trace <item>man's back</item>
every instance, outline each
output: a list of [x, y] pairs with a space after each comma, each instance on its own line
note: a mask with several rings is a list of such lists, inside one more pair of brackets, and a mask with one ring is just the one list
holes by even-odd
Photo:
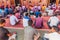
[[33, 28], [29, 26], [27, 27], [25, 27], [24, 32], [24, 40], [34, 40], [34, 35], [37, 35], [38, 34], [36, 30]]
[[28, 26], [28, 20], [29, 20], [31, 19], [27, 16], [26, 15], [23, 19], [23, 25], [24, 27]]
[[39, 28], [43, 26], [43, 19], [41, 17], [37, 17], [39, 18], [36, 18], [36, 22], [35, 26]]
[[59, 22], [59, 19], [57, 17], [53, 16], [52, 18], [51, 16], [48, 22], [50, 22], [50, 26], [57, 26]]
[[13, 15], [10, 17], [10, 23], [11, 25], [15, 25], [16, 23], [17, 21], [18, 23], [18, 19]]
[[54, 33], [45, 34], [45, 36], [44, 37], [49, 39], [50, 40], [60, 40], [60, 34], [56, 32], [52, 32]]
[[6, 35], [10, 32], [8, 30], [2, 27], [0, 27], [0, 40], [8, 40], [8, 36]]

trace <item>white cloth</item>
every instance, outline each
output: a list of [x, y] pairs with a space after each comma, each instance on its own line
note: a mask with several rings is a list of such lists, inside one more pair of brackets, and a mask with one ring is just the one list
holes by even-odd
[[16, 40], [16, 36], [18, 35], [14, 34], [11, 36], [10, 36], [8, 40], [14, 39], [15, 40]]
[[59, 24], [59, 19], [55, 16], [51, 16], [53, 17], [49, 17], [51, 18], [47, 21], [50, 22], [50, 26], [52, 27], [53, 26], [57, 26], [58, 22]]
[[18, 21], [18, 19], [13, 15], [11, 16], [10, 17], [10, 23], [11, 25], [15, 25]]
[[47, 11], [49, 16], [53, 15], [53, 12], [55, 11], [51, 10], [45, 10]]
[[23, 25], [24, 27], [28, 26], [28, 20], [30, 19], [27, 19], [23, 18]]
[[50, 40], [60, 40], [60, 34], [56, 32], [52, 32], [54, 33], [46, 34], [45, 33], [44, 37], [49, 39]]
[[30, 13], [35, 13], [32, 11], [30, 11]]
[[52, 6], [48, 6], [49, 10], [51, 7]]

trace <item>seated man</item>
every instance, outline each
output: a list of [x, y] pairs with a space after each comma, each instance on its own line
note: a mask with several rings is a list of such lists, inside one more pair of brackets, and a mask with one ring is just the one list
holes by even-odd
[[23, 18], [23, 25], [24, 27], [28, 26], [28, 20], [30, 20], [30, 18], [28, 14], [29, 13], [26, 13]]
[[38, 19], [37, 17], [35, 21], [34, 25], [35, 23], [35, 28], [39, 28], [38, 29], [43, 27], [43, 19], [41, 18], [41, 14], [39, 14]]
[[28, 21], [28, 26], [24, 28], [24, 40], [39, 40], [37, 39], [41, 36], [40, 35], [37, 30], [36, 31], [33, 27], [32, 29], [32, 25], [33, 21], [31, 20]]
[[0, 19], [0, 40], [8, 40], [9, 36], [7, 35], [11, 33], [5, 28], [4, 29], [5, 24], [5, 20], [4, 19]]
[[52, 16], [54, 12], [52, 9], [47, 9], [49, 10], [45, 10], [48, 12], [48, 16]]
[[15, 15], [15, 13], [13, 13], [12, 15], [11, 13], [10, 20], [10, 24], [12, 25], [16, 25], [19, 21]]
[[41, 14], [40, 10], [36, 11], [35, 13], [36, 19], [39, 15], [40, 14]]
[[50, 33], [45, 34], [44, 37], [45, 38], [51, 40], [60, 40], [60, 36], [58, 27], [53, 26], [51, 30], [50, 29]]
[[49, 18], [48, 23], [49, 28], [51, 29], [51, 27], [56, 26], [57, 27], [59, 23], [59, 20], [56, 14], [53, 15], [53, 16]]
[[15, 14], [15, 15], [19, 20], [20, 16], [20, 12], [18, 10]]

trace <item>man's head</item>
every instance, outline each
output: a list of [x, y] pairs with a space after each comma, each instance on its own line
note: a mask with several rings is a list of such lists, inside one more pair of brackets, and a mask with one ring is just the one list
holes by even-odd
[[43, 16], [41, 15], [43, 14], [39, 14], [39, 17]]
[[29, 26], [32, 26], [33, 21], [31, 20], [29, 20], [28, 23]]
[[0, 26], [5, 26], [5, 20], [4, 19], [0, 19]]
[[15, 15], [15, 13], [11, 13], [11, 15]]
[[59, 28], [55, 26], [53, 26], [52, 29], [53, 32], [58, 32], [59, 30]]
[[19, 13], [21, 11], [17, 10], [16, 13]]
[[25, 16], [28, 16], [28, 13], [26, 13]]
[[55, 16], [57, 16], [57, 14], [52, 15]]

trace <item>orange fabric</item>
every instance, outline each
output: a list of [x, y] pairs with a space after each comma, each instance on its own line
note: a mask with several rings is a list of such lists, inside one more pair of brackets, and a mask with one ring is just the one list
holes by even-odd
[[42, 6], [42, 10], [43, 12], [46, 8], [46, 6]]

